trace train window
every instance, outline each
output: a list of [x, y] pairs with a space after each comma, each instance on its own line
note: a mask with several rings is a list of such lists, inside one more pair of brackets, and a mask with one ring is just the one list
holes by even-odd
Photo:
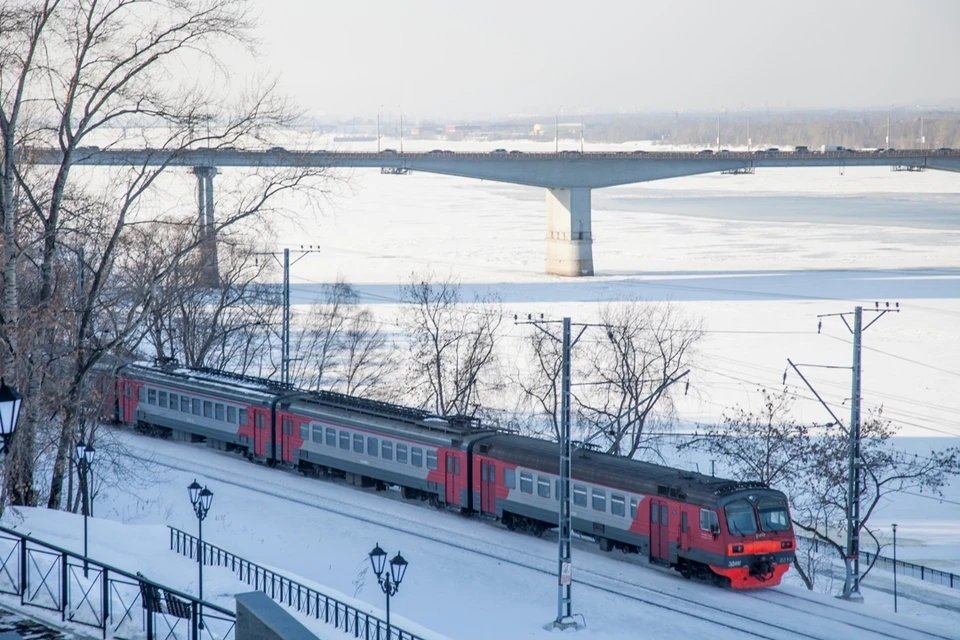
[[318, 425], [312, 425], [312, 441], [323, 445], [323, 428]]
[[241, 408], [238, 412], [238, 421], [241, 426], [246, 426], [248, 423], [248, 416], [247, 409]]
[[192, 401], [192, 413], [195, 415], [202, 415], [202, 403], [200, 399], [194, 398]]
[[237, 416], [236, 407], [231, 406], [227, 406], [226, 409], [227, 422], [233, 424], [237, 424]]
[[148, 404], [155, 405], [157, 404], [157, 391], [154, 389], [148, 389], [147, 396], [147, 400]]
[[637, 498], [631, 498], [630, 503], [630, 516], [632, 520], [635, 520], [637, 516], [638, 506], [638, 502]]
[[554, 494], [555, 500], [559, 501], [560, 497], [560, 481], [556, 479], [555, 484], [555, 490]]
[[332, 447], [337, 447], [337, 440], [336, 429], [327, 427], [325, 433], [326, 441], [326, 445]]
[[433, 470], [437, 470], [438, 466], [437, 452], [432, 450], [427, 450], [426, 455], [427, 468]]
[[411, 447], [410, 453], [411, 455], [411, 464], [415, 467], [422, 467], [423, 463], [423, 452], [422, 448], [418, 447]]
[[460, 476], [461, 470], [460, 462], [460, 458], [455, 456], [454, 461], [454, 475], [456, 476]]
[[371, 436], [367, 438], [367, 454], [373, 457], [378, 457], [379, 451], [379, 443], [377, 438]]
[[342, 429], [339, 433], [339, 445], [340, 449], [350, 450], [350, 433]]
[[302, 441], [308, 441], [310, 438], [310, 425], [305, 422], [301, 422], [299, 429], [299, 436]]
[[516, 474], [514, 469], [504, 468], [503, 471], [503, 482], [504, 486], [510, 489], [516, 489]]
[[542, 476], [538, 475], [537, 480], [537, 492], [539, 497], [550, 499], [550, 482], [549, 478]]
[[133, 385], [128, 383], [124, 386], [124, 396], [128, 398], [132, 398], [133, 396]]
[[531, 473], [527, 472], [520, 472], [520, 492], [528, 494], [532, 494], [533, 490], [533, 478]]
[[656, 525], [654, 524], [659, 524], [659, 507], [658, 503], [651, 503], [651, 516], [650, 523]]
[[258, 429], [266, 429], [266, 421], [264, 413], [254, 413], [254, 417], [255, 427]]
[[624, 495], [612, 494], [610, 502], [611, 506], [611, 514], [617, 516], [625, 516], [625, 510], [626, 504]]
[[163, 391], [159, 391], [158, 402], [159, 406], [166, 408], [168, 400], [167, 396], [167, 392]]
[[168, 405], [170, 409], [174, 410], [178, 410], [180, 405], [179, 404], [179, 396], [173, 393], [169, 393], [169, 401]]
[[189, 398], [181, 395], [180, 400], [180, 408], [181, 412], [188, 413], [190, 412], [190, 408], [191, 404]]
[[215, 418], [220, 421], [225, 421], [225, 405], [218, 403], [215, 406]]
[[203, 401], [203, 416], [207, 418], [213, 418], [213, 403], [210, 401]]
[[408, 455], [408, 449], [406, 444], [402, 444], [398, 443], [396, 446], [396, 460], [398, 463], [405, 464], [407, 463]]
[[592, 508], [597, 511], [606, 512], [606, 494], [604, 490], [592, 489]]
[[756, 533], [757, 529], [756, 520], [754, 509], [752, 504], [745, 500], [741, 499], [729, 503], [724, 508], [726, 516], [728, 530], [734, 534], [743, 535]]
[[688, 529], [688, 515], [685, 511], [681, 513], [681, 532], [686, 533]]
[[759, 514], [761, 527], [763, 531], [787, 531], [790, 527], [790, 522], [785, 502], [781, 498], [763, 497], [757, 503], [757, 507]]
[[353, 434], [353, 451], [360, 454], [364, 453], [364, 436], [361, 434]]
[[585, 486], [581, 485], [573, 485], [573, 501], [575, 505], [585, 507], [587, 504], [587, 491]]
[[381, 448], [381, 457], [385, 460], [393, 460], [393, 446], [392, 442], [387, 440], [383, 440]]

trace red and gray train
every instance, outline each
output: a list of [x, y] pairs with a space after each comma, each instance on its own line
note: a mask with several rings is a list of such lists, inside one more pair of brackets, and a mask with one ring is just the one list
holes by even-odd
[[[334, 474], [360, 486], [399, 487], [406, 498], [428, 499], [439, 505], [497, 519], [510, 529], [538, 534], [557, 525], [559, 508], [559, 444], [485, 428], [476, 420], [437, 416], [422, 410], [330, 392], [303, 391], [262, 379], [167, 364], [131, 363], [118, 368], [111, 409], [119, 421], [155, 435], [205, 441], [212, 447], [237, 451], [270, 464], [292, 465], [308, 475]], [[673, 567], [686, 577], [695, 577], [743, 590], [777, 585], [793, 560], [796, 544], [785, 495], [762, 484], [739, 482], [578, 448], [572, 458], [572, 514], [574, 531], [595, 538], [601, 549], [637, 553], [658, 564]]]

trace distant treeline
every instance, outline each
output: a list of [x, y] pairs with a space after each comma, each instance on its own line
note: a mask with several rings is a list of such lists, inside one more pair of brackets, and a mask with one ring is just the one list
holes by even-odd
[[[757, 147], [806, 145], [812, 148], [824, 145], [840, 145], [850, 148], [874, 148], [887, 147], [899, 149], [917, 148], [921, 147], [921, 116], [925, 148], [960, 148], [960, 114], [950, 111], [920, 113], [900, 111], [889, 113], [878, 112], [856, 113], [846, 112], [772, 113], [720, 113], [720, 147], [752, 146]], [[585, 122], [587, 140], [594, 142], [621, 142], [637, 140], [655, 140], [668, 144], [691, 145], [713, 148], [717, 145], [717, 114], [673, 114], [637, 114], [588, 117]], [[889, 116], [889, 143], [887, 141]]]

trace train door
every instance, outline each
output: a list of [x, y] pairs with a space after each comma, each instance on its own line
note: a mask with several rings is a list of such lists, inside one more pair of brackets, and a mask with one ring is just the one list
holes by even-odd
[[483, 461], [481, 467], [481, 511], [485, 513], [496, 513], [496, 492], [495, 488], [496, 476], [496, 465]]
[[655, 500], [651, 500], [650, 509], [650, 558], [653, 560], [660, 560], [669, 561], [669, 512], [667, 503]]
[[252, 409], [254, 451], [255, 455], [269, 457], [272, 440], [268, 427], [268, 415], [266, 410], [260, 409]]
[[460, 504], [459, 493], [459, 486], [457, 479], [460, 474], [460, 459], [456, 452], [447, 452], [446, 457], [445, 492], [445, 499], [447, 503], [456, 505]]

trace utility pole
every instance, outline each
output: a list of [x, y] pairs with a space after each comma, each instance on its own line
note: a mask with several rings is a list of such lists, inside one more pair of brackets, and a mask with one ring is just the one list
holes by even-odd
[[[281, 383], [288, 386], [291, 382], [290, 377], [290, 269], [290, 255], [291, 249], [284, 247], [282, 265], [283, 270], [282, 289], [282, 322], [281, 345]], [[301, 255], [292, 263], [295, 264], [306, 255], [312, 253], [319, 253], [319, 248], [314, 248], [311, 244], [305, 248], [302, 244], [299, 249], [293, 249], [294, 252]], [[255, 255], [268, 255], [276, 258], [279, 252], [263, 252]]]
[[[853, 336], [851, 414], [848, 432], [849, 436], [848, 455], [847, 537], [845, 562], [846, 570], [843, 592], [840, 597], [844, 599], [862, 602], [863, 598], [859, 589], [860, 580], [859, 565], [860, 534], [861, 522], [860, 518], [861, 450], [861, 353], [862, 333], [884, 315], [891, 312], [899, 312], [899, 303], [894, 303], [893, 308], [888, 301], [883, 308], [875, 301], [875, 308], [867, 311], [877, 315], [864, 326], [863, 321], [863, 308], [857, 305], [853, 312], [834, 313], [818, 315], [818, 334], [822, 328], [822, 318], [839, 316]], [[788, 359], [788, 363], [800, 376], [803, 381], [834, 419], [836, 424], [843, 426], [841, 422], [799, 370], [798, 366], [820, 366], [824, 368], [847, 368], [819, 365], [797, 365]], [[846, 318], [853, 315], [852, 325]]]
[[290, 383], [290, 312], [289, 269], [290, 271], [290, 252], [289, 248], [284, 248], [283, 253], [283, 297], [282, 330], [281, 379], [282, 384], [287, 385]]
[[562, 332], [560, 339], [552, 333], [544, 325], [558, 324], [558, 321], [533, 320], [529, 314], [526, 322], [517, 322], [517, 316], [514, 317], [515, 324], [531, 324], [552, 339], [562, 344], [561, 376], [560, 473], [558, 556], [558, 606], [556, 619], [546, 628], [575, 629], [581, 625], [576, 621], [572, 612], [572, 549], [571, 482], [572, 472], [571, 468], [572, 450], [570, 409], [571, 367], [571, 351], [588, 327], [604, 325], [578, 324], [580, 330], [576, 338], [571, 337], [571, 319], [565, 316], [561, 322]]

